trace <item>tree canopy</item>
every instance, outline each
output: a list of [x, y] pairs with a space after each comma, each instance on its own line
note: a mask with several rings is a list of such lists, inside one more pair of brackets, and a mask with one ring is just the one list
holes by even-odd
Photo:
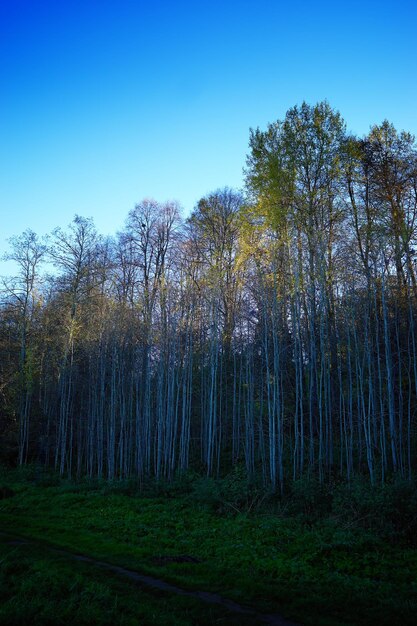
[[[274, 490], [283, 490], [287, 482], [311, 474], [323, 481], [338, 477], [349, 480], [356, 474], [367, 474], [372, 484], [397, 474], [407, 479], [415, 475], [417, 445], [416, 274], [417, 151], [414, 137], [384, 120], [361, 139], [348, 134], [342, 116], [326, 102], [292, 107], [283, 119], [250, 131], [244, 190], [219, 189], [203, 197], [184, 221], [177, 203], [144, 199], [128, 213], [124, 230], [111, 239], [99, 236], [91, 220], [77, 215], [67, 230], [55, 229], [45, 243], [29, 230], [12, 240], [9, 257], [17, 263], [18, 276], [4, 279], [0, 312], [0, 374], [1, 440], [4, 460], [36, 461], [56, 467], [62, 474], [106, 477], [151, 476], [171, 478], [179, 471], [192, 469], [216, 476], [239, 464]], [[54, 264], [56, 271], [52, 277], [41, 272], [44, 259]]]

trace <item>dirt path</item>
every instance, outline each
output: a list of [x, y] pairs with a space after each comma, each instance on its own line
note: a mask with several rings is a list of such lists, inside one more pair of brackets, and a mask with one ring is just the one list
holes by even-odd
[[26, 544], [41, 547], [53, 553], [62, 555], [74, 560], [88, 563], [134, 581], [142, 585], [170, 593], [189, 597], [200, 600], [207, 603], [220, 605], [225, 608], [233, 612], [243, 614], [250, 615], [262, 622], [271, 626], [301, 626], [298, 624], [287, 620], [279, 614], [267, 614], [261, 613], [250, 607], [239, 604], [218, 594], [204, 591], [195, 591], [187, 590], [157, 578], [153, 577], [90, 557], [84, 555], [78, 554], [40, 542], [22, 537], [18, 537], [6, 532], [0, 531], [0, 535], [6, 540], [5, 543], [12, 545], [24, 545]]

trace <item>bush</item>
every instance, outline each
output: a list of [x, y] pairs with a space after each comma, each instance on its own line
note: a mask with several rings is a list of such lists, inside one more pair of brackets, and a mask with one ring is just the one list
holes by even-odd
[[402, 541], [415, 545], [417, 541], [417, 487], [415, 482], [398, 479], [386, 484], [373, 486], [361, 479], [357, 479], [350, 485], [342, 485], [335, 491], [333, 503], [333, 514], [342, 519], [347, 526], [358, 526], [370, 530], [385, 539], [393, 542]]
[[199, 477], [194, 481], [192, 489], [191, 498], [200, 504], [207, 507], [212, 510], [218, 510], [222, 503], [222, 498], [220, 490], [219, 481], [209, 477]]
[[[137, 496], [140, 491], [140, 482], [135, 477], [130, 479], [118, 479], [106, 481], [102, 481], [101, 493], [105, 495], [116, 495]], [[99, 483], [98, 484], [96, 480], [96, 489]]]
[[241, 466], [237, 466], [227, 475], [221, 479], [216, 479], [208, 477], [200, 477], [193, 482], [192, 498], [200, 503], [221, 514], [234, 514], [245, 513], [256, 510], [271, 496], [270, 492], [263, 487], [260, 482], [250, 479], [247, 474], [245, 467]]
[[333, 488], [331, 484], [325, 483], [320, 483], [317, 479], [311, 478], [303, 478], [295, 481], [291, 484], [289, 494], [285, 498], [288, 513], [290, 514], [303, 516], [309, 522], [313, 522], [330, 514], [332, 509], [333, 495]]

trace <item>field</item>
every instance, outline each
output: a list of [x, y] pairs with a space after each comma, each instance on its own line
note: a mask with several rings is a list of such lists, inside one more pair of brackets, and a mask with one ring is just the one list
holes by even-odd
[[[245, 507], [213, 496], [213, 483], [201, 481], [197, 487], [139, 489], [132, 483], [77, 483], [4, 470], [0, 479], [3, 497], [0, 503], [0, 624], [255, 624], [265, 622], [263, 615], [278, 614], [301, 624], [331, 626], [381, 624], [413, 625], [417, 611], [417, 549], [407, 536], [389, 536], [345, 516], [328, 515], [317, 518], [276, 505]], [[253, 613], [238, 613], [225, 606], [139, 584], [123, 575], [73, 558], [71, 554], [83, 555], [170, 583], [184, 590], [212, 592], [252, 609]]]

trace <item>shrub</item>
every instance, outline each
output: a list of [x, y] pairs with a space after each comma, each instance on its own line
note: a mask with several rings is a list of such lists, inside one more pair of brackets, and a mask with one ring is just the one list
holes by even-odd
[[271, 496], [270, 492], [263, 487], [261, 483], [248, 477], [245, 466], [236, 466], [232, 471], [223, 478], [217, 479], [206, 477], [200, 477], [194, 480], [191, 497], [200, 503], [221, 514], [233, 514], [245, 513], [256, 510]]
[[363, 480], [357, 479], [350, 485], [340, 486], [335, 492], [333, 506], [333, 514], [339, 517], [349, 526], [358, 526], [370, 530], [385, 539], [393, 542], [402, 541], [415, 545], [417, 541], [417, 487], [415, 482], [397, 479], [383, 485], [371, 485]]
[[332, 493], [332, 485], [325, 483], [320, 483], [317, 479], [311, 478], [303, 478], [295, 481], [291, 484], [289, 493], [286, 497], [287, 509], [289, 514], [298, 515], [305, 517], [307, 521], [312, 522], [317, 520], [330, 514], [332, 507], [333, 494]]

